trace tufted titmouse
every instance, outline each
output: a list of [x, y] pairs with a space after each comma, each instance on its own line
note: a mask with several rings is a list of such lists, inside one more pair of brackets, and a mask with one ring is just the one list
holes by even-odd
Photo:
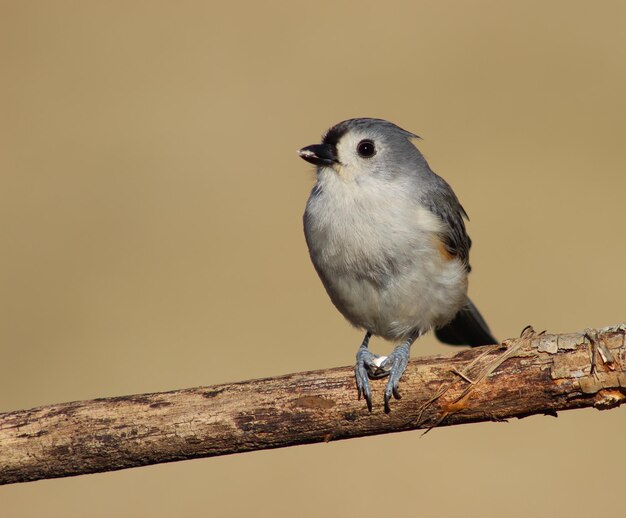
[[[399, 399], [398, 385], [409, 359], [411, 345], [417, 337], [433, 328], [439, 340], [449, 344], [474, 346], [497, 343], [480, 314], [467, 296], [470, 242], [463, 219], [467, 215], [450, 186], [432, 170], [411, 140], [419, 137], [385, 120], [368, 118], [345, 120], [331, 128], [324, 136], [321, 144], [308, 146], [298, 151], [301, 158], [317, 166], [317, 180], [308, 200], [304, 216], [304, 231], [311, 259], [333, 303], [349, 322], [367, 332], [356, 356], [355, 376], [359, 399], [363, 395], [371, 411], [371, 394], [368, 379], [389, 376], [384, 395], [385, 412], [389, 412], [391, 395]], [[371, 334], [401, 342], [388, 357], [373, 354], [367, 347]]]

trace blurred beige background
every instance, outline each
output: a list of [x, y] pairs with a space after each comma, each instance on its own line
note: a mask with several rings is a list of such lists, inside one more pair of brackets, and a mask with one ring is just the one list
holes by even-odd
[[[421, 148], [433, 168], [451, 183], [471, 217], [469, 229], [474, 242], [470, 292], [499, 338], [516, 336], [526, 324], [552, 331], [573, 331], [625, 321], [624, 293], [626, 153], [626, 4], [622, 2], [308, 2], [230, 3], [228, 7], [201, 1], [20, 2], [0, 2], [0, 411], [89, 398], [175, 389], [351, 364], [362, 334], [350, 327], [332, 306], [309, 262], [301, 228], [301, 214], [313, 180], [312, 168], [297, 157], [296, 149], [315, 142], [329, 125], [354, 116], [382, 116], [424, 137]], [[619, 513], [619, 499], [612, 496], [626, 461], [626, 410], [586, 410], [509, 422], [437, 429], [425, 437], [407, 433], [149, 467], [118, 472], [0, 487], [2, 517], [357, 516], [585, 517]], [[412, 349], [414, 355], [454, 352], [428, 336]], [[392, 346], [376, 339], [372, 348], [384, 352]]]

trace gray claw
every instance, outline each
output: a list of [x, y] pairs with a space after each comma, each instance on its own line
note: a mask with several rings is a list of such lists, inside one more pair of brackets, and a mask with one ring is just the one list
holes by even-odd
[[379, 356], [370, 352], [368, 349], [366, 343], [359, 348], [356, 356], [355, 377], [359, 399], [363, 396], [366, 401], [369, 411], [373, 410], [372, 409], [371, 392], [368, 378], [372, 372], [378, 369], [381, 362]]
[[384, 408], [386, 413], [390, 413], [390, 408], [389, 403], [392, 396], [396, 399], [402, 398], [398, 389], [399, 383], [408, 363], [410, 355], [410, 343], [406, 343], [397, 346], [387, 359], [383, 363], [380, 367], [389, 371], [389, 378], [384, 393]]
[[358, 398], [360, 401], [362, 394], [366, 401], [369, 411], [372, 411], [371, 392], [366, 369], [361, 362], [357, 361], [355, 369], [355, 376], [358, 394]]

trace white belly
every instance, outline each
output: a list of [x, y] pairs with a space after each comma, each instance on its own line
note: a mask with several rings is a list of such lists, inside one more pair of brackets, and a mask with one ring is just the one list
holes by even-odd
[[359, 192], [352, 192], [350, 186], [344, 187], [336, 185], [310, 198], [305, 215], [305, 232], [312, 260], [335, 306], [354, 325], [388, 339], [402, 339], [417, 331], [422, 333], [449, 322], [466, 302], [467, 273], [463, 264], [457, 259], [450, 260], [442, 256], [437, 246], [437, 234], [442, 223], [437, 217], [401, 193], [382, 192], [378, 188], [369, 195], [361, 187]]

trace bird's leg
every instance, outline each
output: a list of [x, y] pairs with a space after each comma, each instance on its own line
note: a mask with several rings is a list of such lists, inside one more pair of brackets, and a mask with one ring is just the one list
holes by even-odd
[[419, 332], [407, 338], [406, 341], [396, 347], [392, 352], [382, 363], [380, 367], [390, 376], [386, 386], [384, 394], [384, 405], [386, 414], [390, 411], [389, 402], [392, 395], [397, 399], [401, 398], [398, 389], [399, 383], [408, 363], [410, 356], [410, 349], [413, 342], [419, 336]]
[[368, 378], [378, 378], [386, 376], [390, 373], [381, 369], [381, 365], [387, 358], [373, 353], [368, 349], [368, 344], [372, 333], [368, 330], [356, 355], [355, 376], [359, 399], [363, 396], [366, 401], [368, 409], [372, 411], [371, 393]]

